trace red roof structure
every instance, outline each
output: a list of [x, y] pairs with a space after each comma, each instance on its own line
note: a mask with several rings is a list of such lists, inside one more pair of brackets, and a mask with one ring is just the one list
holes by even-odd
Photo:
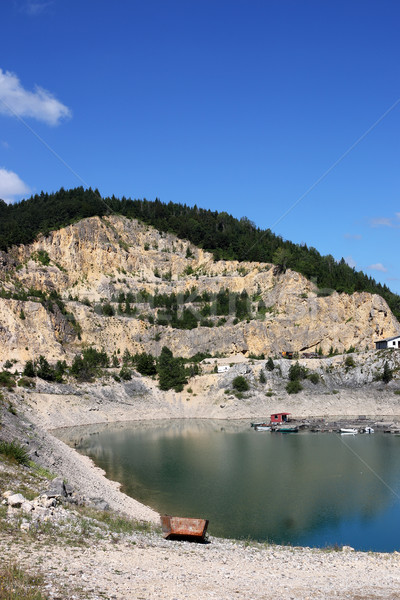
[[270, 421], [272, 423], [281, 424], [290, 420], [289, 417], [292, 413], [290, 413], [284, 412], [280, 413], [271, 414]]

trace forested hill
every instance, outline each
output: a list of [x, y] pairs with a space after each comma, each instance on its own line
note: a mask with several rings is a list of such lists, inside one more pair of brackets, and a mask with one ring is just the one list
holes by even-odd
[[87, 217], [104, 215], [114, 213], [134, 218], [153, 226], [159, 231], [170, 232], [189, 240], [194, 244], [212, 252], [217, 259], [271, 262], [278, 265], [283, 270], [290, 268], [301, 273], [318, 285], [322, 295], [329, 294], [332, 289], [341, 292], [365, 291], [383, 296], [398, 319], [400, 318], [400, 296], [391, 292], [387, 285], [382, 285], [362, 272], [348, 266], [342, 258], [338, 263], [331, 255], [323, 256], [314, 248], [284, 240], [269, 230], [261, 230], [245, 217], [239, 220], [226, 213], [214, 211], [172, 203], [165, 204], [157, 199], [155, 201], [109, 198], [102, 199], [98, 191], [80, 187], [66, 191], [62, 189], [53, 194], [41, 193], [19, 203], [9, 205], [0, 200], [0, 250], [6, 250], [13, 245], [31, 243], [39, 233], [45, 234]]

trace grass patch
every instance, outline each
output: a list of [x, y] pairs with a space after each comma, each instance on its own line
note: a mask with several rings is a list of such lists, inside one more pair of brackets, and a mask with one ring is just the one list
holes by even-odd
[[130, 535], [136, 532], [150, 533], [154, 531], [158, 531], [161, 529], [149, 522], [133, 520], [111, 512], [98, 510], [86, 507], [79, 507], [79, 513], [92, 521], [98, 521], [93, 525], [102, 524], [107, 527], [107, 529], [113, 533]]
[[32, 575], [27, 573], [14, 564], [0, 566], [0, 600], [45, 600], [49, 597], [44, 595], [44, 580], [41, 574]]
[[57, 476], [51, 472], [47, 469], [30, 460], [29, 462], [29, 466], [32, 470], [34, 475], [35, 475], [39, 477], [45, 478], [49, 480], [52, 480]]
[[28, 452], [25, 448], [21, 446], [18, 442], [12, 441], [13, 442], [0, 441], [0, 453], [14, 460], [19, 464], [26, 466], [29, 466], [30, 461]]

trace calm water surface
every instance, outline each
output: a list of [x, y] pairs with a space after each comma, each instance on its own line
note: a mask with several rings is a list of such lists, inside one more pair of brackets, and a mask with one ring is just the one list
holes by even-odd
[[210, 520], [209, 530], [212, 535], [310, 546], [347, 545], [364, 550], [389, 551], [400, 548], [400, 437], [382, 434], [347, 436], [332, 434], [275, 434], [253, 431], [248, 423], [203, 421], [187, 421], [149, 422], [92, 426], [60, 430], [57, 436], [92, 458], [96, 464], [105, 470], [109, 478], [121, 482], [124, 492], [164, 514], [204, 517]]

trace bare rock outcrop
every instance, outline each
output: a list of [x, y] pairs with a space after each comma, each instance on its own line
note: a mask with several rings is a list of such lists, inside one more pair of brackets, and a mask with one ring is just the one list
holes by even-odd
[[[42, 354], [50, 360], [69, 359], [83, 346], [91, 345], [121, 356], [126, 348], [132, 353], [144, 351], [157, 355], [165, 344], [177, 355], [188, 357], [198, 352], [256, 355], [278, 353], [283, 350], [314, 351], [320, 347], [325, 354], [332, 348], [342, 352], [352, 346], [363, 350], [373, 348], [375, 340], [400, 334], [400, 326], [383, 298], [363, 292], [350, 295], [333, 292], [321, 298], [314, 284], [298, 273], [288, 270], [282, 274], [275, 274], [272, 264], [229, 261], [214, 261], [212, 255], [170, 234], [163, 234], [148, 226], [121, 216], [88, 218], [46, 236], [40, 236], [32, 245], [15, 247], [0, 256], [0, 286], [3, 291], [0, 301], [0, 361], [14, 359], [21, 363]], [[146, 299], [146, 294], [176, 294], [179, 314], [186, 308], [195, 313], [199, 321], [199, 327], [188, 330], [157, 324], [158, 308]], [[225, 289], [231, 293], [229, 312], [222, 320], [211, 314], [213, 322], [203, 327], [199, 312], [206, 302], [199, 302], [203, 294], [215, 294]], [[143, 300], [136, 304], [136, 315], [126, 315], [118, 304], [118, 297], [143, 293]], [[247, 293], [250, 318], [235, 320], [235, 301], [240, 293]], [[54, 302], [43, 302], [43, 298], [31, 296], [29, 289], [62, 298], [63, 310]], [[112, 302], [111, 316], [102, 315], [102, 305]]]

